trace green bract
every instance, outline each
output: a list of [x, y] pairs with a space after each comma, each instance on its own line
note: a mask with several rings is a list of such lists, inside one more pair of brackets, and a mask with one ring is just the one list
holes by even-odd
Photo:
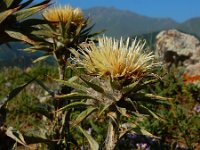
[[47, 7], [50, 0], [46, 0], [38, 4], [31, 6], [30, 5], [32, 2], [32, 0], [23, 1], [21, 0], [1, 0], [0, 3], [0, 44], [8, 43], [9, 42], [18, 40], [23, 41], [29, 44], [35, 44], [34, 40], [34, 35], [30, 34], [35, 30], [35, 25], [42, 24], [44, 23], [44, 20], [39, 19], [27, 18]]
[[70, 56], [71, 52], [70, 53], [69, 48], [73, 48], [77, 49], [83, 42], [87, 42], [88, 41], [94, 36], [99, 33], [90, 33], [90, 32], [93, 27], [94, 26], [89, 26], [90, 22], [86, 17], [85, 19], [83, 12], [78, 8], [73, 8], [69, 6], [66, 6], [62, 7], [56, 7], [50, 8], [43, 12], [44, 21], [45, 20], [49, 22], [47, 24], [38, 26], [38, 30], [37, 30], [32, 33], [38, 37], [38, 38], [35, 42], [37, 43], [33, 45], [32, 46], [24, 50], [33, 52], [38, 51], [42, 51], [46, 52], [44, 57], [41, 57], [34, 61], [37, 61], [47, 57], [53, 55], [56, 60], [59, 64], [61, 66], [65, 65], [67, 60]]
[[[143, 129], [135, 122], [127, 122], [133, 115], [141, 121], [147, 114], [155, 118], [163, 121], [163, 119], [148, 108], [147, 103], [159, 103], [170, 99], [148, 93], [146, 93], [144, 89], [148, 86], [156, 82], [159, 78], [153, 74], [155, 66], [159, 65], [155, 62], [153, 53], [146, 53], [144, 50], [144, 44], [142, 44], [135, 39], [132, 44], [129, 44], [129, 38], [125, 44], [122, 39], [119, 41], [104, 37], [103, 39], [100, 39], [98, 44], [91, 43], [85, 47], [82, 47], [79, 51], [71, 50], [75, 56], [72, 60], [77, 63], [74, 64], [83, 67], [82, 72], [73, 65], [72, 68], [80, 79], [79, 82], [72, 83], [64, 80], [62, 83], [74, 88], [85, 96], [85, 102], [87, 107], [77, 118], [73, 123], [74, 126], [81, 125], [80, 123], [85, 121], [92, 120], [92, 122], [97, 123], [103, 118], [105, 126], [107, 126], [107, 133], [105, 143], [105, 150], [113, 150], [121, 137], [128, 132], [136, 132], [152, 136], [151, 134]], [[87, 134], [86, 138], [90, 141], [91, 137]], [[125, 121], [121, 118], [126, 118]], [[63, 109], [67, 107], [66, 105]], [[81, 130], [85, 136], [82, 129]]]

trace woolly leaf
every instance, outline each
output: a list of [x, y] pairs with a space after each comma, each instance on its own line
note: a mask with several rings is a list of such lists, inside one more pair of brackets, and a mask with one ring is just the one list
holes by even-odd
[[0, 108], [6, 104], [7, 102], [11, 100], [15, 97], [29, 84], [36, 79], [33, 79], [24, 84], [12, 90], [5, 98], [0, 101]]
[[92, 113], [98, 109], [94, 107], [90, 107], [88, 108], [80, 114], [79, 115], [73, 123], [74, 126], [79, 124], [80, 123], [85, 119]]
[[79, 129], [87, 139], [90, 145], [91, 150], [99, 150], [99, 145], [98, 144], [90, 134], [89, 134], [79, 126], [78, 129], [79, 127]]
[[84, 102], [74, 102], [72, 103], [71, 103], [59, 109], [58, 111], [64, 111], [68, 109], [79, 107], [84, 107], [89, 105]]

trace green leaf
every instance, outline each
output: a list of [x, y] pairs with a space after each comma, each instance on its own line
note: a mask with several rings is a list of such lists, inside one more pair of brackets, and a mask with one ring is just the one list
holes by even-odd
[[145, 92], [145, 97], [150, 98], [148, 99], [161, 100], [173, 100], [173, 98], [169, 98], [157, 95], [146, 93]]
[[80, 78], [77, 76], [73, 76], [67, 80], [70, 82], [74, 82]]
[[53, 80], [68, 86], [75, 89], [83, 92], [87, 92], [87, 88], [80, 84], [74, 82], [63, 80], [57, 79], [53, 79]]
[[6, 135], [14, 140], [19, 143], [27, 147], [28, 147], [25, 141], [23, 136], [20, 132], [15, 129], [11, 127], [9, 127], [6, 131]]
[[109, 120], [108, 129], [107, 130], [107, 134], [105, 142], [105, 145], [106, 149], [110, 150], [114, 150], [115, 148], [118, 137], [116, 136], [118, 136], [116, 132], [117, 128], [116, 130], [116, 126], [115, 128], [112, 122], [112, 120]]
[[[31, 144], [44, 143], [49, 145], [53, 143], [55, 143], [55, 141], [48, 139], [43, 138], [39, 135], [40, 136], [33, 135], [35, 136], [31, 135], [24, 135], [24, 139], [25, 139], [27, 144]], [[34, 149], [32, 148], [30, 147], [30, 149]]]
[[[101, 134], [102, 132], [102, 126], [100, 126], [97, 124], [95, 124], [95, 120], [90, 119], [89, 121], [88, 121], [91, 126], [92, 130], [98, 134]], [[106, 128], [106, 125], [105, 126]]]
[[94, 99], [94, 98], [86, 94], [78, 93], [79, 92], [75, 92], [73, 93], [58, 95], [56, 95], [55, 98], [58, 99], [63, 99], [67, 100], [76, 99], [82, 100], [83, 99]]
[[[15, 2], [14, 0], [14, 5], [17, 6], [18, 4], [21, 10], [22, 9], [26, 7], [34, 1], [32, 0], [27, 0], [27, 1], [21, 4], [19, 3], [22, 3], [18, 1], [17, 4]], [[23, 0], [19, 0], [21, 1]], [[20, 4], [21, 5], [19, 5], [19, 4]]]
[[27, 36], [23, 34], [18, 31], [12, 31], [6, 30], [5, 32], [11, 37], [16, 39], [22, 41], [26, 42], [32, 45], [33, 45], [37, 44]]
[[79, 25], [76, 30], [75, 36], [79, 36], [80, 34], [81, 28], [82, 30], [82, 25]]
[[[66, 29], [70, 29], [72, 21], [72, 15], [70, 15], [68, 19], [68, 22], [66, 24], [62, 24], [66, 26], [62, 27], [64, 30], [63, 31], [66, 31]], [[68, 38], [66, 37], [71, 38], [68, 36], [65, 36], [65, 34], [69, 35], [67, 34], [69, 33], [65, 32], [61, 32], [64, 38], [65, 37]], [[62, 29], [60, 30], [62, 31]]]
[[157, 82], [158, 82], [158, 79], [154, 79], [146, 81], [144, 83], [140, 84], [139, 85], [135, 90], [136, 91], [138, 91], [146, 87], [148, 87], [146, 86]]
[[90, 34], [87, 35], [87, 38], [90, 38], [96, 36], [105, 32], [106, 30], [104, 28], [104, 30]]
[[20, 21], [34, 14], [47, 7], [48, 7], [48, 4], [44, 4], [42, 5], [37, 6], [33, 7], [32, 7], [25, 9], [19, 11], [14, 14], [16, 18], [16, 21]]
[[35, 63], [46, 59], [52, 55], [44, 55], [46, 56], [42, 56], [34, 60], [33, 63]]
[[64, 111], [68, 109], [79, 107], [85, 107], [89, 105], [84, 102], [74, 102], [72, 103], [71, 103], [65, 106], [58, 110], [59, 111]]
[[134, 87], [135, 89], [138, 85], [140, 81], [141, 80], [138, 80], [134, 82], [129, 85], [128, 85], [122, 89], [123, 94], [126, 94], [134, 90]]
[[141, 85], [144, 86], [158, 82], [158, 79], [153, 79], [151, 80], [146, 81]]
[[[35, 81], [46, 91], [53, 97], [54, 96], [54, 92], [49, 89], [43, 82], [35, 77]], [[34, 78], [32, 76], [26, 73], [23, 73], [26, 75], [31, 78]]]
[[[52, 0], [43, 0], [42, 2], [35, 4], [37, 5], [31, 6], [34, 7], [42, 5], [47, 4]], [[50, 3], [50, 5], [51, 5], [51, 4]]]
[[75, 50], [77, 49], [71, 48], [67, 49], [76, 57], [80, 57], [80, 53]]
[[42, 115], [46, 117], [51, 120], [53, 119], [53, 111], [51, 111], [49, 106], [48, 105], [44, 103], [39, 103], [41, 104], [38, 104], [35, 106], [31, 108], [30, 109], [34, 112]]
[[5, 98], [0, 101], [0, 107], [1, 109], [3, 105], [4, 106], [7, 102], [11, 100], [15, 97], [29, 84], [36, 79], [33, 79], [24, 84], [12, 90]]
[[[55, 37], [57, 33], [54, 32], [49, 30], [50, 29], [41, 29], [39, 30], [34, 30], [33, 29], [32, 34], [39, 36], [44, 36], [46, 38], [54, 38]], [[43, 24], [42, 28], [44, 26]]]
[[80, 114], [79, 115], [73, 123], [74, 126], [78, 125], [80, 123], [85, 119], [91, 114], [98, 109], [94, 107], [90, 107], [88, 108]]
[[52, 51], [50, 47], [46, 44], [47, 45], [37, 45], [33, 46], [23, 49], [24, 51], [29, 52], [35, 52], [40, 50], [43, 51], [50, 53], [52, 52], [50, 51]]
[[28, 52], [35, 52], [39, 51], [31, 47], [29, 47], [24, 49], [23, 50], [23, 51]]
[[92, 29], [92, 28], [96, 25], [94, 24], [84, 30], [82, 30], [80, 34], [82, 35], [85, 34], [87, 35]]
[[6, 18], [7, 20], [7, 16], [8, 17], [16, 11], [17, 11], [18, 8], [13, 8], [15, 9], [10, 9], [0, 13], [0, 25]]
[[116, 112], [109, 112], [108, 114], [107, 112], [107, 116], [110, 118], [109, 122], [112, 121], [112, 125], [114, 122], [116, 126], [117, 125], [118, 127], [119, 123], [118, 121], [120, 121], [116, 119], [118, 119], [117, 116]]
[[133, 126], [132, 130], [134, 133], [144, 135], [155, 138], [160, 138], [156, 136], [155, 136], [146, 130], [138, 126], [134, 127]]
[[[71, 18], [73, 17], [69, 16], [69, 21], [68, 19], [67, 25], [69, 25], [69, 27], [65, 27], [66, 24], [62, 22], [59, 22], [59, 30], [61, 33], [61, 37], [63, 38], [67, 38], [68, 40], [68, 36], [65, 36], [69, 34], [65, 31], [70, 28]], [[59, 19], [61, 19], [60, 17]]]
[[0, 0], [0, 11], [5, 11], [12, 7], [12, 8], [16, 7], [20, 4], [22, 0]]
[[52, 92], [41, 80], [36, 79], [35, 81], [45, 90], [52, 96], [54, 96], [53, 90]]
[[127, 113], [127, 112], [126, 108], [118, 107], [117, 108], [117, 109], [120, 113], [121, 115], [126, 117], [130, 117]]
[[32, 19], [29, 19], [25, 20], [19, 24], [22, 26], [30, 26], [37, 25], [45, 24], [49, 23], [45, 20], [39, 19], [34, 19], [36, 18]]
[[142, 92], [139, 92], [135, 93], [128, 95], [129, 98], [134, 101], [143, 101], [147, 103], [158, 104], [160, 104], [169, 105], [169, 101], [173, 100], [172, 98], [168, 98], [152, 94]]
[[104, 104], [104, 106], [101, 110], [100, 108], [100, 112], [98, 114], [97, 118], [98, 118], [108, 109], [110, 109], [108, 108], [112, 105], [110, 104]]
[[91, 135], [90, 135], [84, 130], [79, 126], [78, 127], [79, 129], [87, 139], [90, 145], [91, 150], [99, 150], [99, 145], [94, 139]]
[[155, 113], [148, 108], [143, 105], [140, 105], [141, 108], [144, 108], [147, 113], [157, 119], [164, 122], [166, 121], [163, 119]]
[[89, 87], [100, 93], [104, 93], [104, 89], [101, 87], [93, 83], [88, 81], [82, 77], [80, 77]]
[[2, 0], [3, 4], [0, 3], [0, 5], [4, 5], [2, 4], [6, 5], [6, 8], [9, 8], [12, 4], [14, 1], [15, 0]]

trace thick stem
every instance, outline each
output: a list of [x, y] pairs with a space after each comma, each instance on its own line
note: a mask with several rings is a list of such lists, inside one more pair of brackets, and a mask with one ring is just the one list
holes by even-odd
[[59, 76], [59, 77], [60, 80], [64, 80], [65, 73], [65, 69], [66, 65], [64, 64], [61, 65], [61, 63], [58, 68]]
[[[70, 140], [68, 139], [70, 134], [70, 120], [71, 110], [68, 110], [61, 114], [58, 113], [56, 117], [58, 118], [57, 122], [59, 130], [59, 137], [57, 138], [64, 139], [65, 139], [66, 147], [64, 147], [68, 150], [70, 150]], [[58, 54], [54, 53], [54, 57], [56, 58], [58, 64], [58, 68], [59, 78], [60, 80], [64, 80], [65, 78], [66, 66], [66, 62]], [[65, 85], [62, 84], [60, 85], [59, 94], [67, 94], [71, 92], [71, 88], [70, 88]], [[58, 109], [62, 108], [64, 104], [65, 106], [66, 104], [61, 98], [55, 105], [55, 108]], [[60, 148], [64, 148], [62, 146], [62, 143], [59, 143], [57, 144], [61, 146]], [[71, 103], [70, 102], [69, 100], [67, 104]], [[63, 124], [60, 123], [63, 122]]]
[[115, 123], [110, 117], [109, 122], [107, 134], [105, 145], [105, 149], [108, 150], [114, 150], [116, 146], [119, 139], [119, 135], [118, 126], [116, 125], [116, 121]]
[[58, 70], [59, 78], [60, 80], [64, 80], [65, 71], [66, 63], [64, 59], [63, 58], [64, 56], [56, 51], [52, 53], [54, 54], [53, 55], [56, 61], [58, 66]]

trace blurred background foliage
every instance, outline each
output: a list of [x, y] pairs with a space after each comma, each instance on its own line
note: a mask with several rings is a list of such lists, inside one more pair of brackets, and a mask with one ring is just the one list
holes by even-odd
[[[48, 99], [48, 91], [43, 89], [45, 88], [40, 85], [44, 85], [55, 94], [59, 93], [60, 83], [53, 81], [52, 78], [59, 78], [57, 66], [55, 61], [49, 59], [45, 62], [41, 62], [36, 64], [31, 63], [34, 59], [43, 55], [45, 53], [38, 53], [34, 55], [25, 54], [20, 51], [13, 52], [12, 50], [27, 48], [29, 46], [25, 46], [22, 44], [10, 43], [10, 45], [1, 45], [0, 50], [0, 60], [6, 57], [8, 62], [0, 65], [1, 69], [0, 70], [0, 100], [3, 100], [7, 94], [18, 86], [28, 82], [34, 78], [38, 79], [29, 84], [16, 96], [12, 100], [6, 103], [6, 115], [5, 126], [7, 127], [12, 126], [23, 134], [34, 135], [38, 135], [42, 136], [44, 129], [52, 126], [51, 114], [44, 119], [44, 110], [48, 110], [51, 112], [53, 101], [49, 101], [44, 105], [40, 105]], [[137, 117], [133, 115], [129, 117], [120, 116], [118, 119], [122, 122], [134, 122], [145, 128], [147, 131], [160, 138], [157, 143], [157, 148], [162, 149], [200, 149], [200, 135], [200, 107], [199, 103], [200, 99], [200, 92], [199, 87], [193, 84], [186, 84], [182, 74], [182, 70], [175, 67], [172, 67], [169, 72], [165, 68], [156, 71], [156, 74], [160, 75], [162, 79], [155, 84], [147, 86], [143, 90], [146, 92], [161, 96], [174, 98], [165, 105], [161, 105], [149, 104], [147, 105], [154, 113], [158, 115], [166, 121], [162, 121], [151, 117]], [[19, 37], [23, 37], [23, 42], [26, 42], [34, 46], [34, 40], [38, 40], [32, 33], [35, 29], [35, 25], [46, 23], [45, 21], [40, 19], [32, 20], [28, 17], [48, 6], [49, 1], [44, 1], [36, 5], [28, 7], [32, 1], [28, 1], [24, 2], [20, 1], [5, 0], [0, 2], [0, 7], [2, 11], [0, 13], [0, 21], [1, 25], [0, 34], [1, 34], [0, 43], [1, 44], [13, 41], [20, 40]], [[91, 119], [87, 119], [80, 124], [84, 129], [89, 131], [92, 128], [91, 134], [100, 145], [101, 150], [102, 149], [105, 141], [108, 124], [104, 125], [106, 118], [106, 112], [98, 118], [98, 122], [96, 122]], [[72, 48], [77, 48], [80, 43], [93, 36], [89, 34], [90, 28], [86, 28], [88, 22], [84, 25], [73, 31], [77, 33], [72, 43]], [[72, 143], [72, 148], [76, 148], [77, 143], [85, 147], [85, 149], [89, 149], [88, 141], [83, 136], [81, 131], [76, 128], [72, 128], [71, 133], [67, 135], [72, 137], [68, 137]], [[136, 146], [136, 143], [132, 143], [126, 134], [117, 145], [118, 150], [121, 147], [129, 149], [133, 148], [138, 149], [140, 148]], [[72, 121], [78, 118], [76, 117], [87, 108], [83, 107], [78, 108], [73, 108], [74, 112], [71, 116]], [[57, 53], [57, 50], [52, 49], [53, 45], [61, 46], [58, 39], [57, 43], [53, 43], [46, 41], [42, 43], [38, 42], [44, 47], [46, 42], [50, 45], [50, 52]], [[63, 58], [66, 53], [59, 54], [57, 55], [58, 60]], [[154, 148], [150, 141], [155, 140], [152, 138], [145, 141], [150, 143], [150, 148]], [[8, 67], [8, 63], [15, 64], [15, 67]], [[146, 42], [152, 47], [152, 39]], [[4, 53], [6, 48], [9, 52], [9, 47], [13, 49], [8, 53]], [[65, 48], [65, 40], [62, 44], [62, 48]], [[67, 70], [64, 75], [69, 78]], [[50, 138], [54, 139], [53, 135], [49, 134]], [[15, 60], [19, 55], [21, 59]], [[40, 148], [46, 148], [43, 144]], [[79, 35], [84, 35], [80, 38], [79, 40]], [[29, 57], [32, 59], [23, 59]], [[3, 121], [0, 120], [1, 126]], [[35, 10], [31, 12], [31, 14], [29, 10]], [[39, 84], [37, 81], [43, 82]], [[10, 26], [5, 26], [6, 23]], [[145, 35], [141, 37], [146, 38]], [[1, 113], [4, 112], [2, 108]], [[61, 22], [61, 28], [63, 25]], [[67, 53], [67, 59], [69, 56]], [[21, 11], [21, 13], [16, 13]], [[29, 18], [25, 21], [23, 20]]]

